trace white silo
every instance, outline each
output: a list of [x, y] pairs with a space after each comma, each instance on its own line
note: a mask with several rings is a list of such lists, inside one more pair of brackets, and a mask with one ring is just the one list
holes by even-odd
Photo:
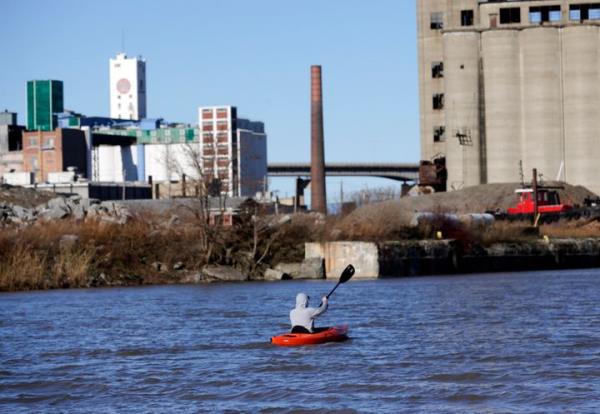
[[479, 33], [472, 31], [447, 32], [443, 35], [444, 47], [445, 112], [446, 120], [446, 163], [448, 171], [448, 189], [457, 189], [468, 186], [481, 184], [481, 165], [479, 119], [479, 88], [480, 76], [479, 47], [480, 37]]
[[487, 182], [493, 183], [506, 182], [516, 182], [520, 180], [519, 165], [521, 158], [521, 81], [519, 30], [496, 30], [482, 32], [482, 49], [485, 101], [485, 123], [486, 131], [485, 136], [487, 168]]
[[600, 192], [600, 181], [598, 177], [598, 163], [600, 159], [600, 78], [599, 74], [600, 56], [600, 31], [598, 26], [583, 25], [565, 27], [563, 31], [563, 52], [564, 102], [564, 118], [566, 142], [565, 149], [565, 178], [567, 182], [585, 186], [596, 193]]
[[562, 106], [561, 51], [559, 27], [536, 27], [523, 29], [520, 34], [522, 78], [521, 90], [522, 96], [522, 133], [523, 165], [525, 174], [535, 168], [543, 175], [543, 180], [555, 179], [564, 159], [564, 136]]

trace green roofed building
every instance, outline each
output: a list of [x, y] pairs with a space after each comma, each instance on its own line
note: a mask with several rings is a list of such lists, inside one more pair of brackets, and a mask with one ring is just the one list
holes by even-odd
[[135, 137], [137, 144], [157, 144], [198, 143], [199, 141], [199, 129], [191, 127], [172, 127], [170, 128], [163, 128], [147, 130], [143, 130], [138, 128], [128, 129], [104, 129], [95, 131], [107, 135], [117, 135], [122, 136]]
[[57, 118], [55, 114], [64, 111], [63, 88], [63, 82], [56, 80], [34, 80], [27, 82], [27, 101], [28, 105], [27, 120], [27, 130], [33, 130], [50, 131], [55, 129], [57, 125]]

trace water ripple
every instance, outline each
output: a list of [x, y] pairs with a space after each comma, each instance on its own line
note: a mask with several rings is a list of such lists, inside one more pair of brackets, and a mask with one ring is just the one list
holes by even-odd
[[600, 343], [599, 270], [392, 279], [348, 282], [332, 296], [328, 312], [318, 319], [318, 326], [349, 323], [351, 341], [299, 348], [277, 347], [269, 343], [270, 337], [288, 329], [288, 315], [297, 292], [304, 291], [315, 298], [332, 289], [332, 281], [292, 281], [280, 284], [249, 283], [202, 286], [170, 286], [118, 289], [80, 290], [0, 294], [0, 412], [15, 413], [43, 412], [112, 413], [162, 412], [285, 413], [573, 412], [600, 412]]

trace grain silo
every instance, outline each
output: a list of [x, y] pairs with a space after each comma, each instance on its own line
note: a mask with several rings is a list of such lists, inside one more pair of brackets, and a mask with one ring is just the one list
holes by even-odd
[[523, 167], [525, 171], [531, 171], [534, 167], [542, 174], [545, 179], [554, 179], [564, 159], [564, 137], [562, 109], [562, 95], [560, 37], [559, 28], [553, 27], [536, 27], [522, 30], [520, 35], [522, 78], [522, 133]]
[[480, 136], [479, 131], [479, 52], [480, 34], [475, 32], [468, 32], [459, 31], [444, 33], [444, 50], [445, 102], [444, 106], [446, 119], [446, 163], [449, 172], [448, 179], [448, 187], [454, 189], [481, 184]]
[[568, 139], [565, 149], [565, 177], [567, 181], [593, 188], [599, 180], [597, 174], [600, 157], [600, 143], [598, 139], [600, 128], [600, 93], [598, 64], [600, 64], [600, 35], [598, 26], [584, 25], [564, 27], [562, 39], [563, 46], [564, 114], [565, 134]]
[[515, 182], [519, 180], [519, 161], [521, 157], [521, 115], [520, 54], [519, 31], [515, 30], [498, 30], [482, 32], [482, 51], [485, 99], [485, 107], [487, 176], [488, 182]]
[[[448, 189], [477, 184], [476, 176], [487, 183], [520, 181], [520, 171], [528, 181], [532, 169], [536, 168], [546, 182], [558, 178], [572, 184], [583, 185], [600, 195], [600, 181], [597, 177], [597, 163], [600, 158], [600, 8], [598, 0], [540, 0], [532, 1], [500, 0], [489, 1], [461, 0], [418, 0], [418, 34], [421, 113], [421, 144], [423, 160], [434, 156], [446, 156], [448, 171]], [[445, 98], [440, 106], [439, 97]]]

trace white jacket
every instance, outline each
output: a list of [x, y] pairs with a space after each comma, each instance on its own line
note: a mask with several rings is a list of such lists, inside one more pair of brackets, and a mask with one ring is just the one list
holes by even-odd
[[314, 318], [324, 313], [327, 309], [328, 305], [328, 301], [325, 299], [319, 308], [308, 307], [309, 297], [303, 293], [299, 293], [296, 297], [296, 306], [290, 313], [290, 319], [292, 327], [297, 326], [301, 326], [305, 328], [310, 332], [313, 332], [314, 326]]

